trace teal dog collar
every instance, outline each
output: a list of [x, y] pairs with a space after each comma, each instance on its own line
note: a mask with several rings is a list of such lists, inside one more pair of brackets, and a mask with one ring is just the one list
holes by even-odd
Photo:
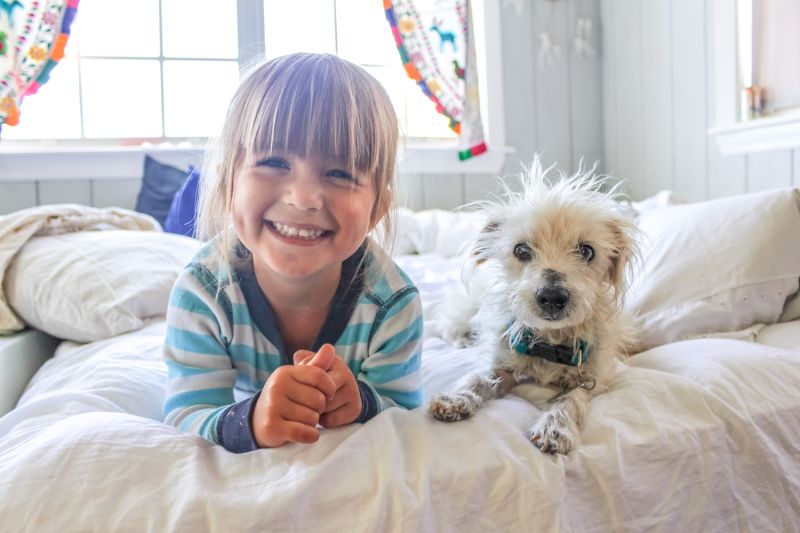
[[543, 342], [536, 340], [536, 336], [532, 330], [526, 328], [519, 336], [517, 342], [512, 342], [511, 347], [516, 353], [533, 357], [539, 357], [551, 362], [572, 366], [581, 366], [588, 358], [590, 351], [588, 342], [582, 339], [578, 339], [574, 346], [560, 345], [556, 345]]

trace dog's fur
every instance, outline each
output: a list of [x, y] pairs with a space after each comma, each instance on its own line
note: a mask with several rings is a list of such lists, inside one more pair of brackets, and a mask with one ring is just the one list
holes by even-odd
[[[455, 391], [435, 397], [429, 407], [435, 419], [455, 422], [473, 415], [485, 401], [506, 395], [513, 386], [527, 381], [553, 386], [564, 392], [530, 429], [530, 440], [544, 452], [565, 454], [574, 448], [590, 398], [607, 390], [614, 359], [623, 358], [636, 339], [632, 323], [622, 310], [626, 281], [625, 271], [638, 255], [635, 224], [622, 214], [615, 186], [604, 192], [609, 180], [594, 175], [593, 168], [551, 183], [537, 158], [520, 177], [521, 193], [507, 187], [501, 199], [479, 205], [487, 220], [484, 231], [476, 238], [464, 276], [465, 288], [439, 312], [442, 337], [461, 346], [476, 340], [492, 354], [492, 371], [468, 377]], [[533, 332], [537, 341], [572, 347], [579, 338], [589, 343], [590, 351], [582, 369], [515, 352], [512, 347], [526, 329]]]

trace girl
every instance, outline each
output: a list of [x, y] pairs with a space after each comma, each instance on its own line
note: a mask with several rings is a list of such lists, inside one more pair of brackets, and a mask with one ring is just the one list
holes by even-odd
[[365, 422], [390, 405], [413, 409], [421, 404], [420, 353], [422, 334], [421, 306], [415, 285], [367, 235], [381, 221], [385, 235], [391, 234], [390, 211], [399, 129], [392, 105], [383, 87], [361, 68], [332, 55], [294, 54], [265, 62], [248, 73], [233, 97], [215, 156], [202, 178], [198, 224], [199, 238], [210, 240], [175, 282], [167, 315], [168, 330], [163, 353], [169, 370], [164, 410], [166, 422], [198, 434], [236, 453], [293, 442], [310, 443], [319, 439], [318, 426], [333, 427]]

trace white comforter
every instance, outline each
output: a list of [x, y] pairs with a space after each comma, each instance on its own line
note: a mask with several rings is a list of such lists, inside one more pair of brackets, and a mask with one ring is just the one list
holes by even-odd
[[[158, 320], [137, 332], [85, 345], [66, 343], [36, 375], [16, 410], [0, 419], [0, 531], [357, 531], [800, 531], [800, 353], [745, 341], [714, 339], [686, 341], [656, 348], [620, 363], [610, 392], [593, 399], [577, 450], [565, 457], [542, 454], [524, 436], [553, 391], [532, 386], [519, 387], [512, 396], [491, 402], [471, 420], [450, 424], [435, 421], [423, 410], [390, 409], [364, 425], [324, 431], [319, 442], [237, 455], [160, 423], [165, 368], [159, 357], [165, 324]], [[426, 339], [423, 368], [427, 397], [451, 385], [459, 376], [482, 364], [477, 349], [456, 350], [435, 337]], [[452, 261], [422, 256], [402, 262], [421, 288], [426, 308], [441, 298], [441, 282], [458, 277]]]

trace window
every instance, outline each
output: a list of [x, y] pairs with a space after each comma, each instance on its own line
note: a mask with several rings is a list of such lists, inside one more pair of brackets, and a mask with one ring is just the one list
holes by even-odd
[[50, 81], [23, 103], [20, 126], [2, 128], [3, 139], [31, 139], [120, 144], [187, 140], [197, 142], [219, 131], [229, 99], [237, 85], [240, 68], [254, 55], [264, 54], [268, 58], [296, 51], [330, 52], [361, 65], [385, 85], [396, 108], [404, 133], [411, 139], [454, 139], [446, 118], [436, 113], [433, 105], [405, 75], [379, 0], [162, 0], [81, 0], [65, 56], [53, 73]]

